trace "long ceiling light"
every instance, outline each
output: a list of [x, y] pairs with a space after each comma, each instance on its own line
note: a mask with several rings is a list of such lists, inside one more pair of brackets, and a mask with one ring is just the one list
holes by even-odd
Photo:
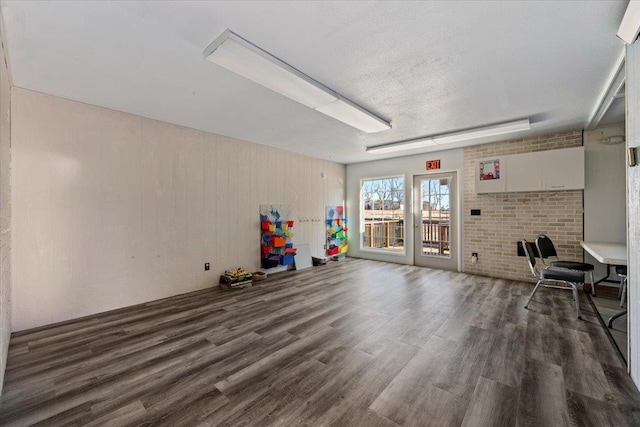
[[366, 151], [373, 154], [379, 154], [402, 151], [419, 148], [442, 145], [463, 141], [523, 131], [530, 129], [530, 122], [528, 118], [519, 120], [465, 130], [463, 131], [437, 135], [406, 141], [402, 141], [367, 147]]
[[205, 59], [317, 111], [370, 134], [390, 129], [392, 125], [348, 100], [325, 86], [227, 29], [219, 36], [205, 49], [204, 54]]
[[613, 73], [609, 78], [606, 87], [600, 96], [599, 101], [591, 115], [589, 121], [587, 122], [586, 129], [589, 130], [596, 128], [609, 110], [616, 99], [624, 96], [624, 89], [626, 77], [625, 74], [625, 57], [624, 51], [620, 56], [616, 67]]
[[637, 37], [640, 31], [640, 2], [636, 1], [629, 1], [628, 5], [617, 33], [617, 36], [627, 44], [633, 44]]
[[432, 138], [421, 138], [412, 140], [396, 142], [380, 145], [368, 147], [366, 149], [367, 152], [373, 154], [384, 154], [388, 153], [408, 150], [412, 149], [428, 147], [436, 145]]
[[528, 118], [526, 119], [518, 120], [499, 124], [480, 127], [462, 131], [433, 136], [434, 141], [437, 145], [482, 138], [515, 132], [530, 130], [530, 122]]

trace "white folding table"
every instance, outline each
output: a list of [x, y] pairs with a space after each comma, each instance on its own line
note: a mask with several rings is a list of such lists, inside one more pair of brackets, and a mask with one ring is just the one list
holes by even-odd
[[[603, 278], [596, 281], [594, 285], [603, 281], [614, 282], [609, 279], [612, 267], [619, 266], [627, 266], [627, 250], [626, 243], [585, 242], [581, 241], [581, 246], [599, 262], [607, 265], [607, 275]], [[627, 310], [623, 310], [610, 318], [608, 322], [608, 327], [611, 328], [613, 320], [618, 318], [627, 313]]]
[[627, 265], [627, 250], [626, 243], [615, 243], [593, 242], [587, 242], [581, 241], [580, 243], [582, 247], [601, 263], [609, 265]]

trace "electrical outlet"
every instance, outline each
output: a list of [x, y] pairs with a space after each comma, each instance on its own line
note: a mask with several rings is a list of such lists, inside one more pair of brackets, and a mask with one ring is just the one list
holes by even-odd
[[210, 263], [205, 263], [204, 266], [205, 271], [209, 271], [210, 269]]
[[472, 264], [476, 264], [478, 261], [478, 253], [474, 253], [476, 252], [472, 253], [472, 258], [471, 260]]

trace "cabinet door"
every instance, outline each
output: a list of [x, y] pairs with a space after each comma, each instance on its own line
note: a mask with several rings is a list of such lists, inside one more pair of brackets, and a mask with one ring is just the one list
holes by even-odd
[[542, 188], [543, 164], [543, 152], [534, 152], [508, 156], [509, 171], [506, 177], [507, 181], [506, 183], [508, 192], [540, 191]]
[[584, 147], [575, 147], [573, 148], [554, 150], [544, 152], [543, 173], [543, 189], [547, 191], [565, 190], [584, 189]]

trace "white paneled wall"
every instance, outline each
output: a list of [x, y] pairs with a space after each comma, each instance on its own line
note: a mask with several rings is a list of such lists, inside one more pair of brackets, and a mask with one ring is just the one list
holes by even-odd
[[[626, 242], [626, 235], [626, 151], [625, 144], [611, 145], [602, 144], [602, 138], [625, 134], [625, 126], [622, 124], [609, 126], [585, 132], [584, 137], [585, 159], [584, 219], [584, 240], [595, 242]], [[584, 254], [586, 262], [594, 264], [596, 269], [595, 277], [605, 277], [607, 267], [599, 262], [585, 251]], [[607, 285], [604, 281], [601, 285]]]
[[[252, 269], [259, 268], [259, 204], [291, 204], [295, 222], [294, 243], [310, 243], [314, 255], [324, 253], [324, 204], [338, 204], [344, 201], [345, 166], [239, 140], [186, 128], [16, 88], [13, 92], [13, 146], [14, 260], [13, 264], [14, 296], [13, 327], [16, 331], [213, 286], [222, 270], [241, 266]], [[204, 262], [211, 262], [211, 271], [204, 272]]]
[[7, 64], [5, 58], [4, 46], [0, 42], [0, 395], [2, 389], [11, 329], [11, 311], [12, 307], [11, 300], [11, 239], [10, 160], [11, 156], [10, 127], [10, 82]]
[[[628, 360], [630, 373], [637, 387], [640, 388], [640, 254], [640, 166], [631, 167], [627, 165], [626, 177], [627, 181], [627, 234], [628, 256], [628, 325], [629, 337]], [[627, 148], [635, 147], [640, 151], [640, 41], [626, 47], [626, 142]]]

